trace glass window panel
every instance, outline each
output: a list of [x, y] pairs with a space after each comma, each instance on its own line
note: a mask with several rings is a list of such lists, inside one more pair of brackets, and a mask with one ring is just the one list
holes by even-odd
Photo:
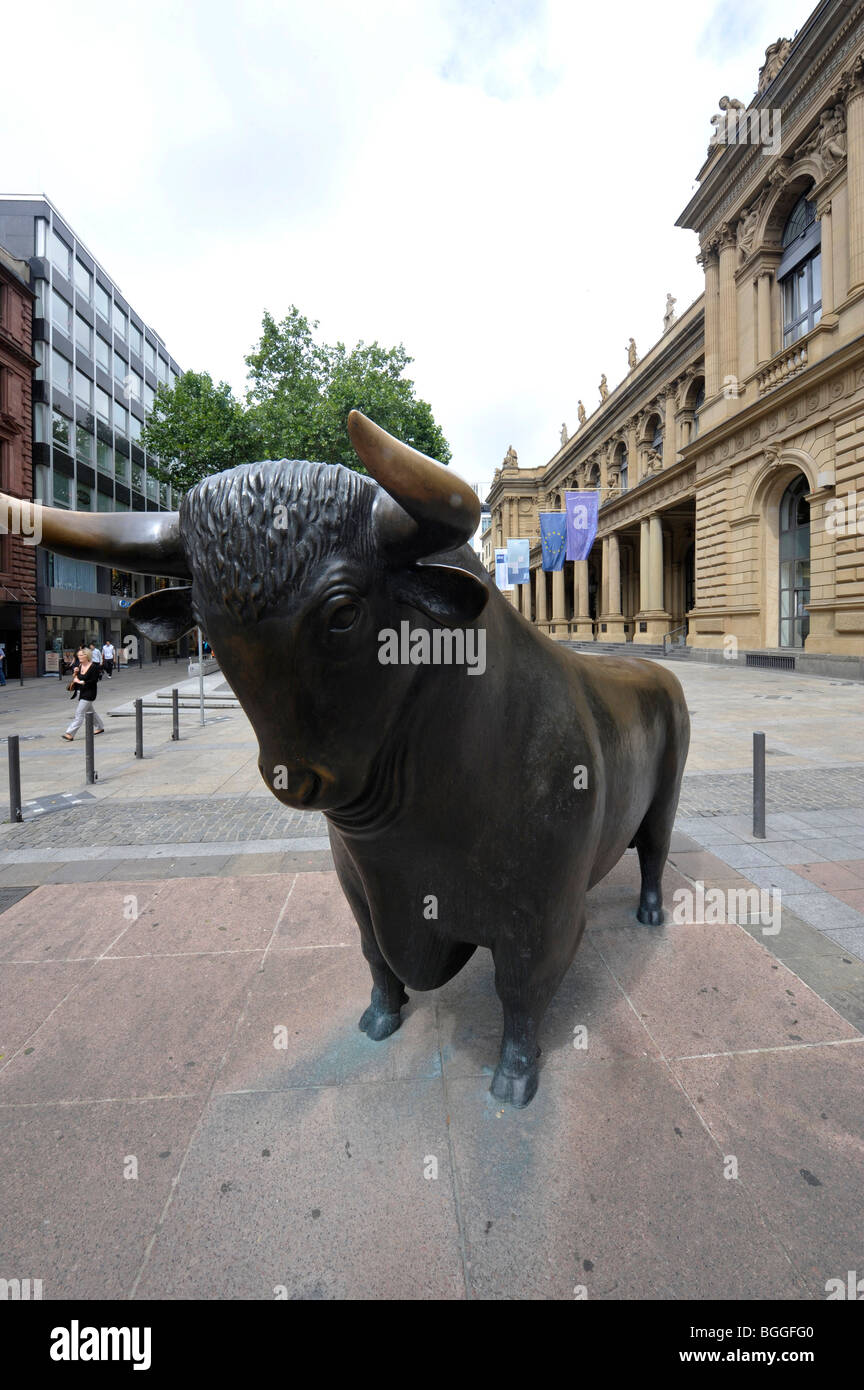
[[157, 376], [159, 381], [163, 383], [167, 383], [169, 374], [168, 363], [160, 356], [158, 360], [158, 367]]
[[75, 324], [75, 332], [76, 344], [90, 356], [92, 353], [92, 330], [87, 322], [80, 315], [76, 315]]
[[80, 295], [88, 300], [88, 302], [92, 300], [93, 288], [93, 278], [90, 272], [83, 264], [80, 260], [76, 258], [74, 270], [74, 276], [76, 289]]
[[96, 447], [97, 458], [96, 459], [97, 469], [104, 474], [108, 476], [112, 476], [114, 471], [113, 464], [113, 451], [110, 446], [99, 440]]
[[145, 365], [155, 372], [156, 368], [156, 350], [154, 345], [145, 341]]
[[81, 461], [92, 464], [94, 438], [92, 434], [80, 425], [76, 425], [76, 457]]
[[146, 480], [146, 494], [149, 499], [154, 501], [158, 501], [158, 480], [153, 477], [148, 476]]
[[165, 483], [161, 483], [159, 486], [159, 499], [161, 504], [166, 507], [170, 506], [169, 484]]
[[142, 426], [135, 416], [130, 414], [129, 427], [131, 439], [136, 442], [140, 442]]
[[68, 509], [70, 505], [70, 480], [69, 478], [55, 472], [53, 478], [53, 505]]
[[113, 422], [116, 431], [125, 436], [128, 429], [128, 412], [121, 402], [115, 400], [113, 404]]
[[34, 379], [40, 381], [45, 380], [45, 364], [47, 352], [47, 344], [42, 340], [37, 340], [33, 342], [33, 355], [37, 358], [38, 365], [34, 370]]
[[131, 482], [133, 489], [142, 494], [143, 494], [143, 470], [141, 466], [133, 462], [131, 465]]
[[97, 497], [97, 510], [101, 512], [109, 512], [113, 510], [113, 499], [98, 492]]
[[35, 301], [34, 310], [35, 317], [40, 318], [47, 318], [47, 307], [49, 300], [49, 287], [48, 282], [42, 279], [37, 279], [34, 284]]
[[109, 424], [111, 420], [111, 398], [103, 389], [97, 386], [96, 389], [96, 412], [100, 419]]
[[48, 409], [46, 405], [37, 402], [33, 408], [34, 443], [47, 443], [49, 439], [48, 428]]
[[114, 457], [114, 470], [116, 478], [124, 482], [128, 482], [129, 472], [129, 460], [123, 455], [118, 452]]
[[93, 384], [85, 374], [76, 369], [75, 376], [75, 390], [76, 400], [81, 404], [85, 406], [88, 411], [92, 411], [93, 403]]
[[72, 421], [57, 410], [52, 410], [52, 436], [55, 443], [69, 453]]
[[115, 304], [114, 317], [114, 330], [116, 334], [125, 340], [127, 336], [128, 321], [125, 312]]
[[114, 351], [113, 358], [113, 372], [115, 381], [122, 384], [124, 381], [128, 371], [127, 365], [121, 356]]
[[72, 251], [52, 228], [49, 239], [49, 255], [52, 262], [68, 280], [72, 278]]
[[812, 275], [812, 303], [821, 305], [822, 295], [821, 262], [821, 254], [817, 253], [810, 262]]
[[93, 494], [91, 489], [79, 483], [76, 488], [76, 500], [77, 510], [86, 511], [92, 510], [92, 498]]
[[127, 387], [129, 394], [137, 400], [141, 401], [143, 397], [143, 379], [135, 370], [130, 370]]
[[48, 225], [47, 220], [38, 217], [35, 221], [35, 236], [34, 255], [43, 259], [47, 254], [47, 247]]
[[143, 342], [141, 330], [130, 322], [129, 339], [131, 349], [140, 357], [142, 353]]
[[68, 395], [72, 394], [72, 366], [70, 362], [55, 350], [52, 350], [51, 361], [52, 382], [57, 389]]
[[70, 338], [72, 334], [72, 306], [57, 291], [52, 288], [51, 302], [52, 306], [52, 316], [54, 324]]
[[97, 310], [106, 321], [110, 322], [111, 304], [110, 295], [97, 281], [95, 287], [95, 305]]
[[111, 362], [111, 350], [110, 346], [104, 338], [97, 334], [96, 337], [96, 361], [105, 372], [110, 372]]
[[37, 465], [34, 470], [34, 500], [42, 502], [48, 502], [50, 498], [49, 487], [50, 489], [50, 472], [48, 468], [41, 465]]
[[153, 410], [155, 395], [154, 389], [145, 383], [143, 389], [143, 401], [145, 409], [148, 414]]

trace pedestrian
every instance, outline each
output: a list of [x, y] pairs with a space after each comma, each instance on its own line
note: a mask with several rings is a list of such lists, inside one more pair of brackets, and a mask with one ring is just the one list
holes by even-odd
[[104, 725], [94, 707], [98, 689], [98, 682], [101, 676], [101, 666], [91, 660], [90, 647], [82, 646], [78, 652], [78, 662], [77, 673], [73, 677], [72, 683], [78, 691], [78, 698], [75, 716], [62, 737], [67, 741], [73, 741], [75, 734], [83, 722], [87, 713], [93, 712], [94, 718], [94, 733], [104, 733]]
[[92, 661], [101, 667], [102, 656], [100, 643], [95, 642], [91, 642], [88, 644]]
[[109, 679], [113, 679], [113, 669], [115, 657], [115, 649], [109, 638], [104, 644], [102, 648], [102, 665], [105, 676]]
[[0, 687], [5, 687], [6, 683], [6, 653], [5, 642], [0, 642]]

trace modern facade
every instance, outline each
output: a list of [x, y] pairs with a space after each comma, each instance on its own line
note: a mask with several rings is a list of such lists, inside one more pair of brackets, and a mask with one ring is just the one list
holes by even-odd
[[[820, 669], [864, 669], [864, 5], [823, 0], [794, 39], [771, 44], [751, 101], [725, 101], [694, 194], [677, 223], [698, 233], [705, 291], [677, 320], [670, 315], [662, 336], [640, 362], [633, 353], [627, 375], [548, 462], [536, 468], [514, 467], [511, 453], [497, 472], [489, 495], [494, 546], [516, 536], [531, 537], [531, 582], [510, 598], [554, 639], [645, 644], [681, 640], [705, 660], [745, 654], [748, 661]], [[588, 560], [547, 575], [541, 569], [538, 512], [561, 508], [566, 489], [600, 489], [598, 536]]]
[[[28, 266], [33, 297], [33, 355], [36, 359], [33, 384], [33, 497], [51, 506], [87, 511], [172, 509], [171, 489], [157, 480], [140, 437], [158, 385], [171, 384], [182, 371], [158, 334], [141, 319], [115, 283], [45, 196], [13, 195], [0, 198], [0, 243]], [[38, 651], [39, 670], [55, 669], [59, 653], [71, 651], [83, 640], [111, 636], [117, 646], [125, 633], [124, 614], [130, 601], [154, 585], [154, 581], [63, 558], [41, 548], [37, 551]]]
[[[15, 258], [0, 245], [0, 491], [29, 500], [33, 497], [32, 462], [32, 379], [36, 361], [32, 353], [33, 292], [30, 287], [30, 270], [26, 262]], [[37, 575], [35, 529], [29, 534], [0, 535], [0, 640], [6, 654], [6, 678], [37, 674]]]

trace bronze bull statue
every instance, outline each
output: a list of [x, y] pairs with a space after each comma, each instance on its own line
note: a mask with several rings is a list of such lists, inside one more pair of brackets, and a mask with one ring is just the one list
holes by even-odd
[[[480, 945], [491, 950], [503, 1016], [503, 1039], [491, 1089], [497, 1099], [525, 1106], [538, 1083], [538, 1029], [585, 930], [585, 892], [607, 874], [630, 845], [637, 848], [641, 870], [640, 923], [662, 922], [661, 884], [689, 741], [689, 717], [680, 684], [666, 669], [646, 661], [578, 655], [543, 636], [499, 593], [467, 544], [479, 521], [478, 498], [464, 481], [352, 411], [348, 432], [371, 478], [340, 466], [286, 460], [246, 465], [207, 478], [184, 495], [179, 513], [81, 514], [41, 508], [42, 544], [64, 555], [192, 582], [137, 599], [129, 615], [151, 641], [172, 641], [200, 623], [258, 737], [260, 773], [285, 805], [324, 812], [337, 874], [357, 922], [374, 987], [358, 1026], [372, 1039], [383, 1039], [399, 1028], [406, 989], [432, 990], [452, 978]], [[12, 529], [21, 504], [5, 497]]]

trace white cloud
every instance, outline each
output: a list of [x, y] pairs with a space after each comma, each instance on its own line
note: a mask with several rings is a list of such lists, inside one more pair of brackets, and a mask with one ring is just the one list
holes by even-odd
[[315, 3], [155, 3], [139, 9], [98, 2], [70, 7], [47, 0], [40, 7], [39, 43], [32, 44], [26, 10], [5, 17], [11, 52], [18, 38], [31, 60], [12, 71], [5, 93], [4, 183], [9, 191], [44, 190], [181, 362], [244, 386], [243, 357], [255, 341], [264, 307], [280, 318], [295, 302], [328, 340], [405, 342], [419, 394], [429, 400], [465, 476], [487, 479], [512, 443], [524, 465], [540, 465], [557, 450], [562, 419], [575, 429], [577, 398], [593, 410], [601, 371], [614, 387], [626, 368], [625, 344], [632, 333], [642, 355], [659, 335], [667, 289], [683, 310], [702, 289], [695, 236], [673, 226], [691, 193], [711, 135], [710, 117], [722, 92], [749, 100], [766, 45], [806, 20], [807, 4], [701, 5], [685, 0], [586, 8], [565, 0], [471, 0], [319, 0]]

